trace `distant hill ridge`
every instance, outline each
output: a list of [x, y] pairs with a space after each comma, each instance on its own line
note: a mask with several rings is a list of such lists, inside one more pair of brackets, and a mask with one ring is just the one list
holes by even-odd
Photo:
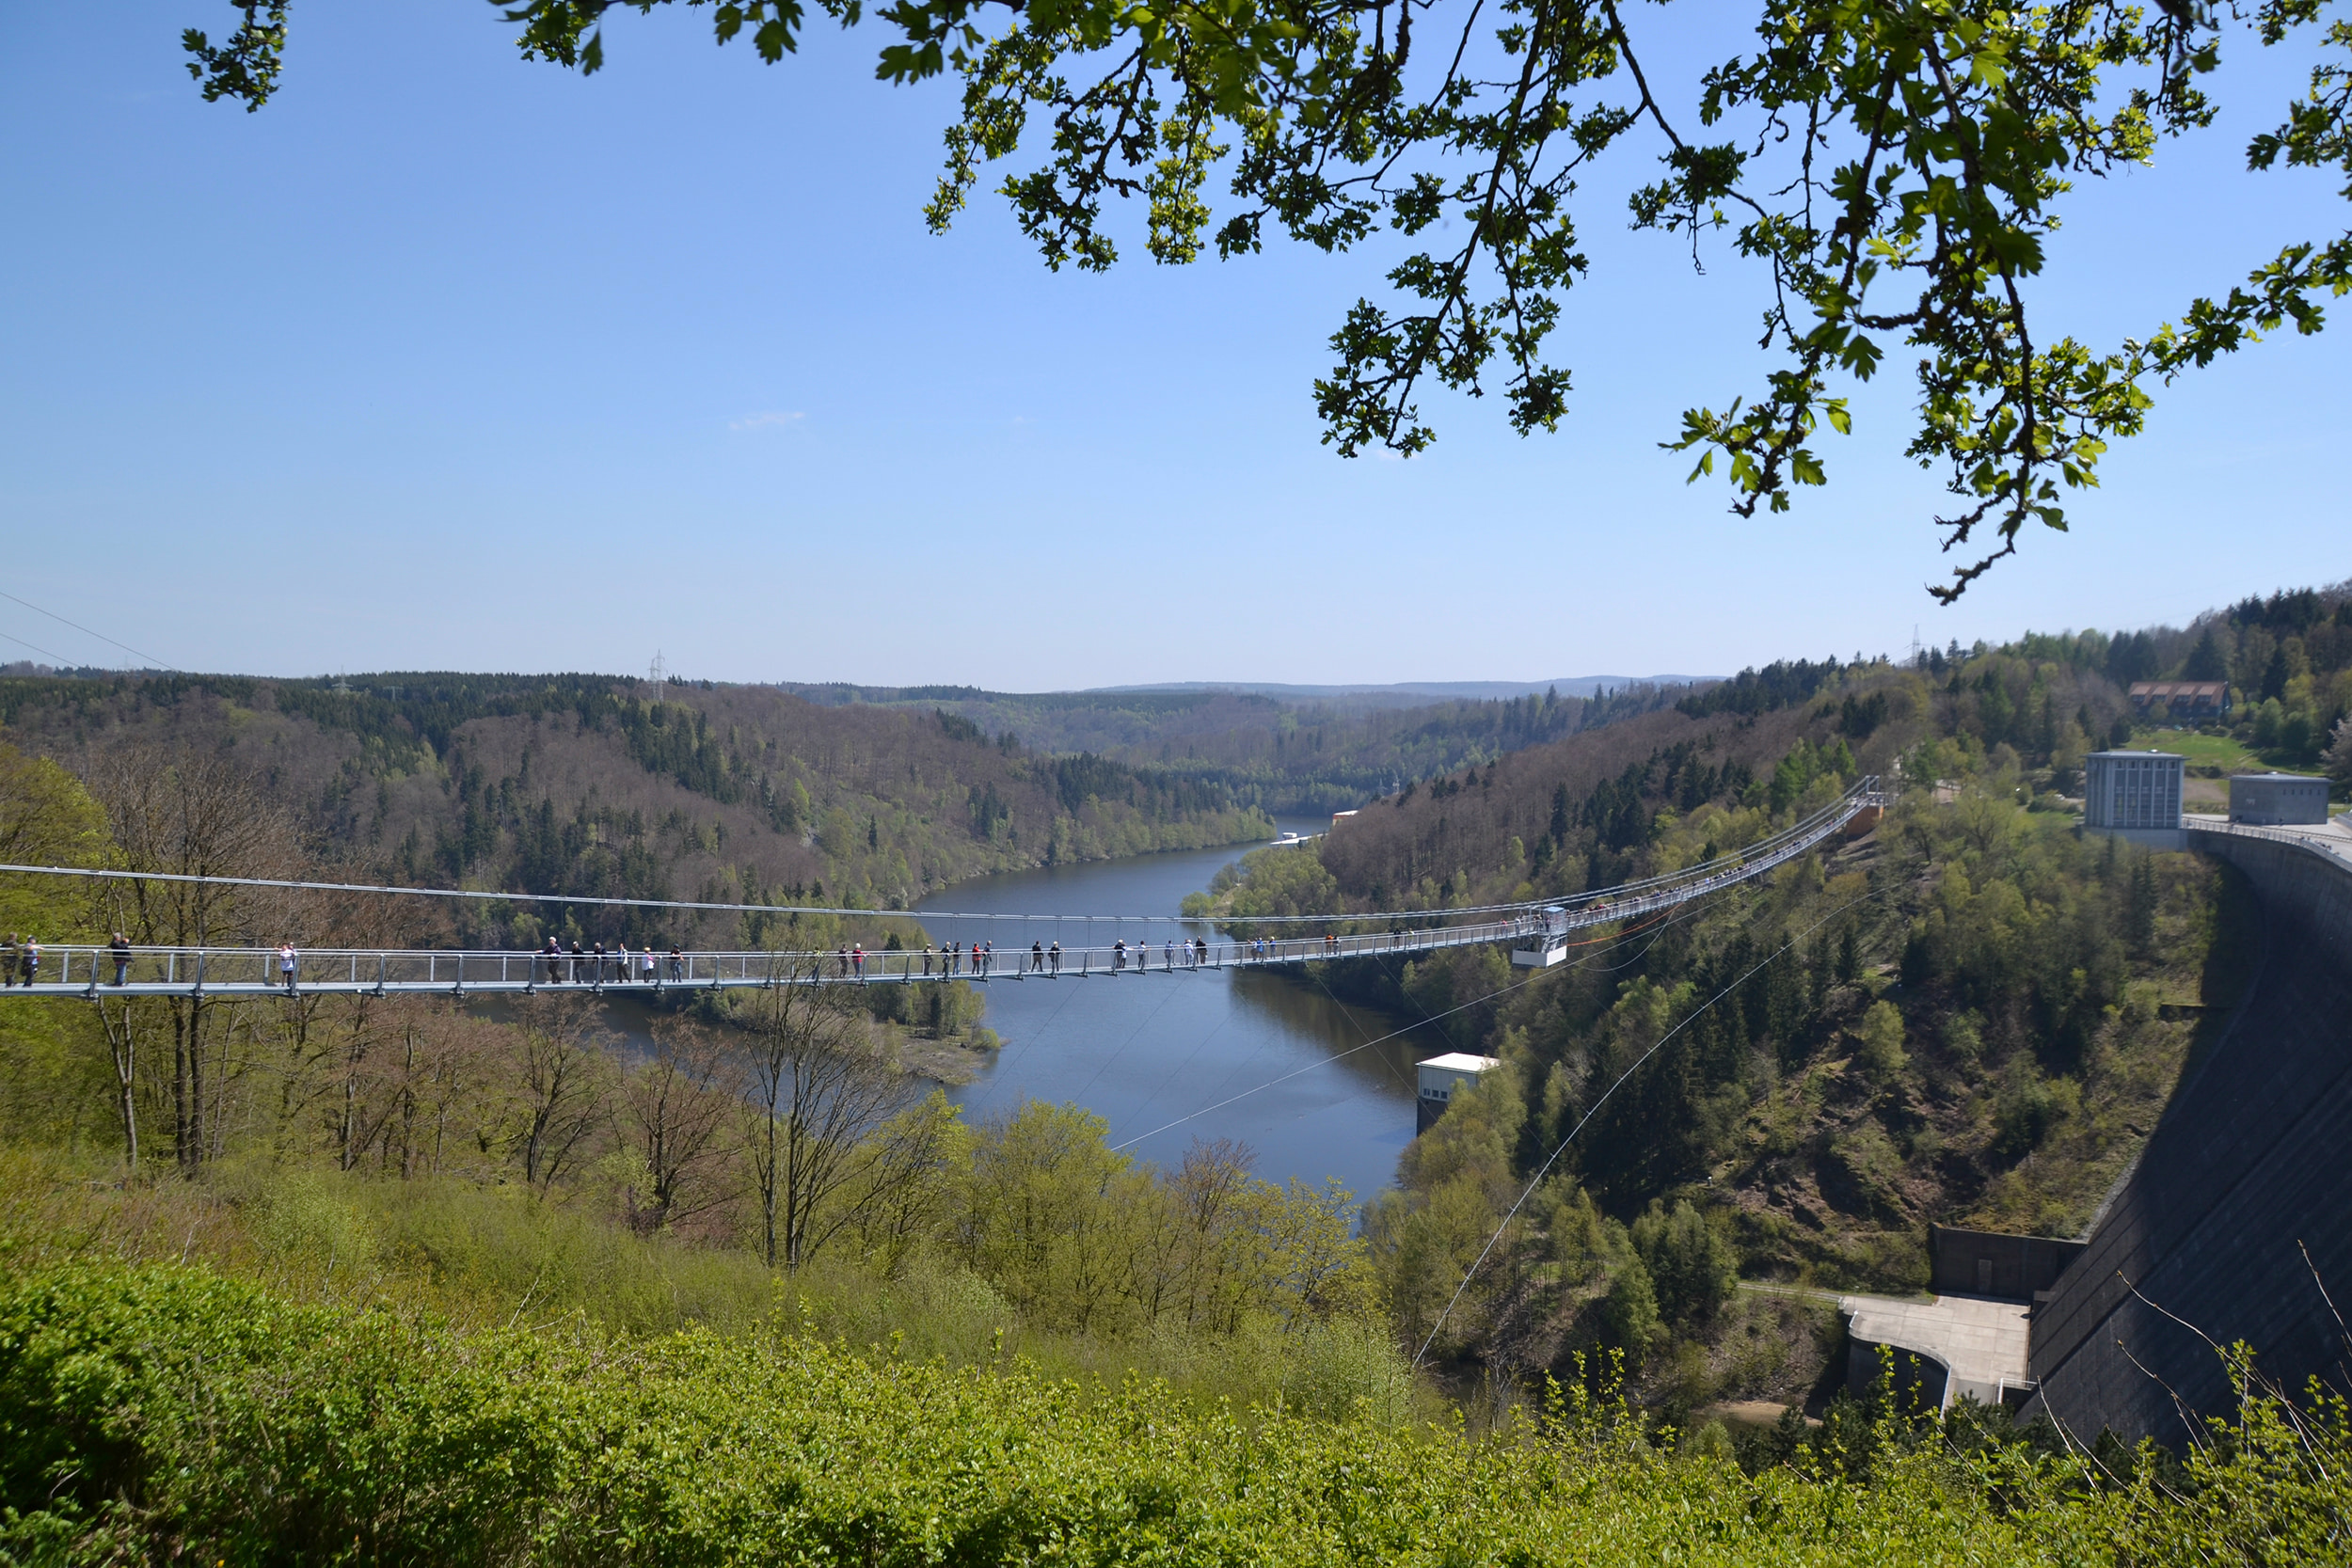
[[1640, 686], [1696, 685], [1724, 680], [1724, 675], [1663, 673], [1639, 676], [1606, 674], [1519, 682], [1501, 681], [1415, 682], [1328, 685], [1234, 682], [1178, 682], [1091, 689], [1105, 693], [1222, 691], [1262, 695], [1286, 700], [1307, 700], [1392, 696], [1403, 702], [1432, 698], [1446, 699], [1503, 700], [1555, 691], [1562, 696], [1593, 697], [1603, 691]]
[[1729, 678], [1724, 675], [1662, 673], [1638, 676], [1604, 674], [1524, 681], [1405, 682], [1381, 684], [1310, 684], [1232, 681], [1177, 681], [1027, 693], [1001, 692], [975, 687], [948, 685], [890, 687], [838, 683], [777, 682], [778, 687], [815, 701], [880, 703], [960, 702], [1014, 699], [1035, 703], [1104, 697], [1242, 695], [1294, 702], [1391, 698], [1395, 705], [1419, 705], [1431, 700], [1503, 700], [1556, 692], [1559, 696], [1594, 697], [1604, 691], [1645, 686], [1704, 685]]

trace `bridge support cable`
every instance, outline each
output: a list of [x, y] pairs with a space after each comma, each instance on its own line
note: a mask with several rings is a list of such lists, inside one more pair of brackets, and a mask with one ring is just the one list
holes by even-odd
[[1663, 1047], [1702, 1016], [1813, 933], [1849, 911], [1885, 895], [1887, 889], [1848, 901], [1792, 937], [1677, 1022], [1613, 1080], [1546, 1157], [1470, 1264], [1411, 1363], [1418, 1369], [1468, 1286], [1523, 1206], [1558, 1159], [1613, 1096]]
[[[1025, 954], [1008, 947], [1009, 972], [961, 956], [916, 974], [917, 953], [903, 950], [657, 952], [650, 975], [644, 970], [646, 950], [626, 955], [475, 950], [341, 949], [297, 954], [289, 972], [278, 949], [260, 947], [138, 947], [125, 956], [103, 946], [71, 943], [47, 945], [57, 977], [34, 984], [35, 993], [193, 994], [232, 995], [319, 990], [457, 994], [485, 990], [532, 991], [547, 987], [727, 989], [773, 986], [779, 964], [796, 977], [825, 984], [1059, 977], [1027, 970]], [[1534, 902], [1427, 911], [1251, 917], [1251, 926], [1322, 925], [1320, 936], [1225, 938], [1210, 946], [1209, 967], [1271, 967], [1340, 958], [1401, 956], [1521, 939], [1540, 922], [1552, 936], [1636, 920], [1758, 879], [1826, 841], [1881, 800], [1872, 778], [1799, 824], [1743, 850], [1675, 874], [1590, 892], [1565, 902]], [[704, 912], [805, 912], [951, 923], [1100, 920], [1179, 925], [1197, 942], [1199, 923], [1183, 917], [930, 912], [511, 894], [0, 863], [3, 873], [221, 885], [358, 895], [395, 895]], [[1063, 951], [1061, 974], [1104, 978], [1151, 975], [1148, 942], [1122, 949], [1117, 942]], [[1387, 932], [1329, 929], [1378, 921], [1414, 923]]]
[[[1629, 945], [1635, 935], [1647, 935], [1638, 951], [1619, 963], [1609, 965], [1597, 972], [1604, 974], [1613, 974], [1640, 961], [1662, 938], [1666, 929], [1696, 915], [1706, 906], [1691, 903], [1664, 921], [1636, 928], [1608, 940], [1609, 944], [1563, 968], [1538, 972], [1538, 974], [1562, 974], [1583, 968], [1597, 958], [1607, 957], [1621, 947]], [[1422, 1022], [1432, 1023], [1440, 1033], [1450, 1046], [1455, 1044], [1450, 1032], [1422, 1009]], [[1371, 1090], [1359, 1089], [1331, 1104], [1345, 1103]], [[1415, 1085], [1402, 1084], [1401, 1078], [1400, 1084], [1410, 1091]], [[1401, 1033], [1409, 1033], [1411, 1026]]]
[[[1548, 975], [1565, 974], [1628, 943], [1650, 928], [1646, 926], [1615, 933], [1594, 943], [1598, 950], [1566, 967], [1534, 971], [1528, 975], [1437, 1014], [1424, 1017], [1401, 1028], [1345, 1049], [1200, 1107], [1146, 1132], [1110, 1146], [1116, 1152], [1267, 1089], [1368, 1049], [1406, 1036], [1426, 1024], [1441, 1027], [1441, 1021], [1528, 986]], [[1694, 903], [1655, 924], [1664, 927], [1695, 915], [1700, 906]], [[1658, 939], [1653, 935], [1644, 951]]]
[[[836, 906], [616, 897], [117, 869], [0, 863], [0, 873], [146, 882], [179, 883], [355, 895], [421, 897], [492, 903], [548, 904], [613, 910], [639, 909], [707, 913], [802, 914], [912, 921], [1033, 923], [1068, 918], [1136, 922], [1145, 926], [1200, 924], [1200, 918], [1168, 914], [1098, 914], [885, 910]], [[1596, 901], [1643, 895], [1662, 888], [1709, 880], [1728, 875], [1749, 875], [1830, 835], [1862, 810], [1883, 803], [1876, 776], [1865, 777], [1836, 801], [1757, 843], [1677, 872], [1564, 897], [1429, 911], [1387, 911], [1249, 917], [1255, 925], [1328, 926], [1367, 921], [1429, 922], [1438, 916], [1521, 915], [1555, 906], [1578, 910]]]

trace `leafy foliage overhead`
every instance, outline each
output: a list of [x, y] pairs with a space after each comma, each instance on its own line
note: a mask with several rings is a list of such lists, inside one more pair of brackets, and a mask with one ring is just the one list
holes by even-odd
[[[947, 227], [988, 165], [1039, 151], [997, 185], [1050, 267], [1108, 268], [1118, 256], [1105, 204], [1140, 201], [1152, 259], [1171, 263], [1259, 251], [1270, 229], [1334, 253], [1390, 230], [1423, 245], [1389, 269], [1387, 299], [1359, 298], [1330, 339], [1337, 363], [1313, 389], [1328, 445], [1418, 452], [1434, 437], [1419, 404], [1429, 383], [1477, 396], [1498, 386], [1518, 431], [1552, 430], [1568, 408], [1570, 373], [1548, 350], [1567, 290], [1588, 272], [1569, 199], [1605, 153], [1656, 156], [1659, 176], [1630, 197], [1634, 227], [1699, 242], [1717, 231], [1772, 285], [1762, 341], [1777, 357], [1754, 392], [1687, 411], [1673, 448], [1697, 452], [1693, 480], [1724, 464], [1739, 515], [1788, 509], [1795, 487], [1825, 483], [1818, 429], [1851, 430], [1846, 385], [1872, 378], [1892, 353], [1913, 356], [1917, 414], [1905, 452], [1947, 483], [1943, 546], [1972, 558], [1932, 593], [1948, 601], [2015, 545], [2026, 522], [2065, 529], [2064, 490], [2092, 485], [2107, 444], [2142, 429], [2152, 380], [2167, 380], [2284, 325], [2318, 332], [2324, 298], [2352, 290], [2352, 234], [2298, 240], [2141, 339], [2102, 350], [2045, 326], [2026, 300], [2074, 182], [2151, 161], [2159, 140], [2211, 126], [2217, 108], [2199, 84], [2240, 39], [2311, 47], [2311, 91], [2247, 148], [2249, 166], [2352, 169], [2352, 27], [2327, 0], [2266, 0], [2246, 8], [2162, 0], [2155, 8], [2089, 0], [2023, 9], [1979, 0], [1773, 0], [1752, 12], [1751, 45], [1706, 70], [1694, 103], [1660, 91], [1660, 24], [1614, 0], [894, 0], [874, 13], [890, 31], [876, 73], [901, 84], [954, 71], [964, 90], [929, 222]], [[223, 45], [190, 28], [183, 40], [206, 97], [261, 105], [277, 87], [287, 32], [287, 0], [233, 0], [244, 22]], [[617, 3], [647, 14], [675, 0], [501, 0], [524, 54], [592, 73], [604, 62], [603, 17]], [[709, 12], [720, 43], [744, 35], [770, 63], [793, 51], [809, 15], [803, 0], [722, 0]], [[865, 0], [819, 0], [845, 28], [865, 20]], [[1220, 215], [1206, 198], [1214, 178], [1232, 199]]]

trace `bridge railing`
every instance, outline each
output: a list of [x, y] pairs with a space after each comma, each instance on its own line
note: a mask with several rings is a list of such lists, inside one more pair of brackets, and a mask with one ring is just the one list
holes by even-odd
[[2233, 836], [2261, 839], [2296, 846], [2317, 853], [2347, 870], [2352, 870], [2352, 839], [2337, 823], [2314, 824], [2305, 828], [2282, 828], [2232, 822], [2222, 818], [2206, 818], [2185, 815], [2183, 821], [2186, 831], [2224, 833]]
[[301, 949], [289, 954], [266, 947], [133, 947], [125, 951], [84, 943], [40, 944], [35, 978], [41, 988], [247, 991], [258, 990], [419, 990], [747, 986], [826, 982], [911, 982], [1259, 966], [1483, 943], [1524, 935], [1532, 926], [1524, 919], [1375, 933], [1241, 941], [1200, 937], [1085, 946], [931, 949], [672, 951], [617, 948], [604, 954], [505, 950]]
[[[756, 986], [817, 982], [904, 982], [1131, 974], [1263, 965], [1415, 952], [1521, 939], [1642, 918], [1756, 878], [1807, 853], [1883, 799], [1870, 779], [1831, 806], [1757, 846], [1697, 867], [1587, 895], [1558, 916], [1534, 904], [1430, 912], [1428, 925], [1376, 931], [1332, 931], [1302, 936], [1209, 937], [1205, 924], [1172, 917], [1184, 934], [1161, 940], [1068, 946], [1009, 943], [1000, 952], [960, 944], [922, 950], [614, 950], [605, 953], [497, 950], [282, 949], [263, 946], [168, 947], [41, 943], [30, 980], [42, 990], [114, 989], [178, 993], [313, 989], [462, 992], [469, 989]], [[8, 955], [7, 980], [23, 984], [29, 947]]]

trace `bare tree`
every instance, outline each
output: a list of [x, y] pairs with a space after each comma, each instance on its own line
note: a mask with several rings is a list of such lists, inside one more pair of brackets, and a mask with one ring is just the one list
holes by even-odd
[[[247, 774], [218, 752], [133, 744], [106, 754], [93, 768], [89, 784], [106, 812], [109, 830], [129, 869], [199, 876], [292, 877], [303, 869], [299, 837], [292, 820]], [[299, 936], [294, 903], [287, 897], [204, 883], [135, 880], [109, 884], [109, 924], [141, 945], [185, 946], [256, 942], [266, 930], [274, 941]], [[173, 1051], [170, 1096], [176, 1158], [191, 1173], [218, 1145], [226, 1131], [211, 1124], [223, 1087], [207, 1081], [224, 1040], [214, 1015], [220, 1004], [200, 995], [160, 999]], [[135, 1026], [127, 1018], [108, 1034], [122, 1061]]]
[[1184, 1239], [1183, 1257], [1186, 1324], [1229, 1327], [1235, 1317], [1254, 1263], [1258, 1199], [1264, 1188], [1249, 1175], [1256, 1156], [1248, 1146], [1226, 1138], [1209, 1142], [1195, 1140], [1167, 1185]]
[[396, 1148], [401, 1179], [442, 1170], [445, 1140], [452, 1115], [479, 1109], [492, 1081], [506, 1026], [460, 1015], [444, 1004], [410, 998], [398, 1006], [390, 1029], [391, 1043], [376, 1056], [382, 1091], [374, 1098], [377, 1110], [373, 1123], [355, 1128], [354, 1140], [363, 1152], [373, 1142], [382, 1167], [389, 1168]]
[[134, 1010], [128, 1003], [111, 1005], [102, 996], [99, 1000], [100, 1016], [116, 1080], [118, 1115], [123, 1134], [126, 1167], [135, 1172], [139, 1158], [136, 1098], [137, 1038]]
[[818, 1225], [820, 1210], [854, 1171], [855, 1148], [866, 1135], [914, 1098], [909, 1078], [875, 1046], [868, 1024], [844, 989], [787, 982], [756, 993], [744, 1010], [753, 1113], [747, 1146], [762, 1210], [765, 1256], [770, 1265], [799, 1266], [834, 1228]]
[[578, 1160], [606, 1119], [612, 1060], [592, 998], [538, 994], [524, 999], [513, 1030], [518, 1115], [510, 1140], [521, 1155], [526, 1181], [544, 1194]]
[[710, 1028], [684, 1018], [663, 1017], [652, 1025], [652, 1052], [627, 1077], [619, 1101], [624, 1132], [647, 1172], [648, 1190], [642, 1205], [631, 1195], [630, 1224], [642, 1231], [658, 1230], [712, 1207], [723, 1195], [704, 1179], [704, 1172], [723, 1152], [721, 1137], [743, 1102], [744, 1072], [738, 1055]]

